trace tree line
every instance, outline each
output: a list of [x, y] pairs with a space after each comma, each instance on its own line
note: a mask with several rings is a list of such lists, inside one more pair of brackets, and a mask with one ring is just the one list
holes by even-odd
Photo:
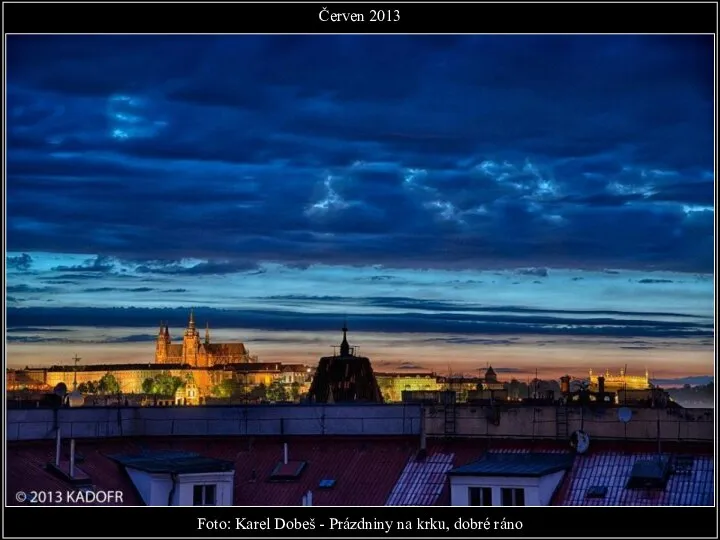
[[269, 385], [261, 383], [254, 386], [239, 383], [232, 379], [225, 379], [211, 388], [211, 394], [215, 397], [229, 399], [265, 400], [277, 402], [298, 401], [301, 396], [301, 384], [297, 382], [288, 385], [276, 380]]
[[107, 373], [99, 379], [100, 380], [83, 382], [78, 385], [77, 389], [80, 393], [87, 394], [94, 394], [115, 395], [120, 393], [121, 389], [119, 382], [115, 376], [111, 373]]

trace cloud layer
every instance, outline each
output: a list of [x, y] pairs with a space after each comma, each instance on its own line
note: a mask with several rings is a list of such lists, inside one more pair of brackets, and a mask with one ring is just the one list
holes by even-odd
[[[533, 334], [539, 346], [552, 346], [550, 335], [626, 340], [622, 347], [646, 347], [642, 339], [670, 339], [705, 344], [712, 338], [714, 218], [713, 36], [15, 36], [7, 39], [7, 294], [9, 323], [16, 326], [113, 325], [142, 328], [185, 311], [189, 305], [203, 306], [214, 325], [273, 330], [327, 331], [347, 312], [357, 329], [377, 333], [420, 332], [428, 341], [449, 333], [469, 347], [494, 346]], [[69, 338], [17, 333], [15, 344]], [[148, 337], [139, 331], [112, 339], [141, 342]]]
[[11, 36], [8, 41], [8, 246], [14, 252], [94, 253], [137, 260], [194, 258], [202, 261], [187, 274], [222, 273], [270, 261], [288, 264], [382, 264], [388, 266], [474, 268], [479, 266], [612, 267], [708, 272], [712, 271], [713, 209], [713, 37], [569, 37], [239, 36], [235, 37]]

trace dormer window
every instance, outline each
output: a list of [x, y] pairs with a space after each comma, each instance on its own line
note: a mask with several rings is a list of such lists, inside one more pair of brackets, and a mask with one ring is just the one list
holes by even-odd
[[217, 489], [215, 484], [206, 484], [204, 485], [195, 485], [193, 488], [193, 506], [213, 506], [217, 505], [216, 496]]
[[492, 489], [489, 487], [468, 487], [468, 498], [469, 506], [492, 506]]
[[525, 506], [525, 490], [522, 488], [501, 488], [501, 500], [503, 506]]

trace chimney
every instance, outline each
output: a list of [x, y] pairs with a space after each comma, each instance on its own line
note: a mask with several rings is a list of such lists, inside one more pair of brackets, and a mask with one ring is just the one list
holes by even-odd
[[302, 499], [302, 506], [308, 506], [307, 501], [307, 495], [305, 494], [303, 494]]
[[604, 401], [605, 389], [604, 382], [605, 384], [605, 377], [601, 376], [599, 376], [597, 380], [598, 382], [598, 397], [599, 401]]
[[566, 375], [567, 376], [563, 376], [560, 378], [561, 388], [561, 393], [564, 395], [568, 395], [570, 392], [570, 376]]
[[55, 463], [56, 467], [60, 467], [61, 449], [61, 430], [58, 426], [56, 436], [56, 454]]
[[283, 452], [283, 462], [286, 466], [288, 463], [288, 444], [286, 443], [284, 443]]
[[74, 479], [75, 469], [75, 440], [71, 438], [70, 451], [70, 461], [69, 476]]
[[306, 495], [306, 506], [312, 506], [313, 504], [313, 498], [312, 491], [308, 490], [307, 494]]

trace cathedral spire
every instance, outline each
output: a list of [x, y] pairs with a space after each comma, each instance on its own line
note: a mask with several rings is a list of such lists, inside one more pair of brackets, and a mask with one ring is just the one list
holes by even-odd
[[195, 329], [194, 309], [191, 308], [190, 316], [189, 320], [188, 329], [192, 329], [191, 330]]
[[164, 337], [165, 333], [165, 326], [163, 322], [164, 321], [160, 321], [159, 332], [158, 336], [160, 337]]
[[205, 339], [205, 344], [210, 344], [210, 335], [209, 322], [206, 322]]

